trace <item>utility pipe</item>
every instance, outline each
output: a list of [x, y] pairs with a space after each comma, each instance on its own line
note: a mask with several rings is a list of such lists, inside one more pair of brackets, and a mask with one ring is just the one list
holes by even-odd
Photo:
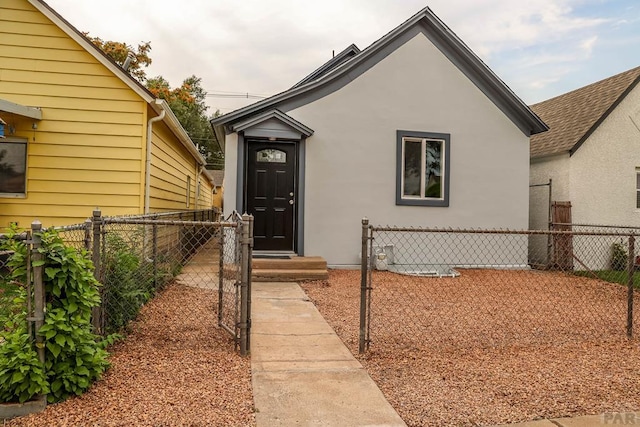
[[201, 180], [203, 172], [204, 167], [201, 165], [196, 165], [197, 176], [196, 179], [196, 187], [195, 206], [195, 210], [199, 210], [199, 199], [201, 192]]
[[145, 178], [144, 213], [148, 215], [150, 208], [150, 186], [151, 164], [152, 138], [152, 131], [153, 123], [163, 120], [165, 116], [166, 112], [162, 105], [162, 101], [159, 99], [154, 100], [162, 109], [159, 116], [152, 118], [148, 120], [147, 130], [146, 153]]

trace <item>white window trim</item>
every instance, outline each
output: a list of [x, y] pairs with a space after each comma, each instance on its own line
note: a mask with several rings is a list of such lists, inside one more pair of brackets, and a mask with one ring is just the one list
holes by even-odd
[[[446, 163], [445, 139], [428, 138], [404, 137], [402, 139], [402, 155], [401, 184], [402, 192], [401, 196], [403, 199], [424, 200], [437, 200], [442, 201], [445, 197], [444, 191], [445, 185], [444, 167]], [[421, 142], [421, 168], [426, 168], [426, 144], [429, 142], [439, 142], [442, 146], [441, 186], [441, 192], [442, 196], [438, 198], [423, 196], [421, 195], [426, 193], [426, 171], [421, 170], [420, 179], [420, 196], [408, 195], [404, 194], [405, 160], [406, 160], [405, 151], [406, 142]]]

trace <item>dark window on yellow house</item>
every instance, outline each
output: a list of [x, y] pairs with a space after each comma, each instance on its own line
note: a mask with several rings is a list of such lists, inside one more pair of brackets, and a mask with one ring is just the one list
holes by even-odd
[[640, 168], [636, 168], [636, 208], [640, 209]]
[[26, 194], [26, 172], [27, 150], [27, 140], [20, 138], [6, 138], [0, 139], [0, 197], [24, 197]]
[[186, 188], [186, 207], [189, 208], [190, 206], [190, 202], [191, 184], [191, 177], [189, 176], [187, 177]]

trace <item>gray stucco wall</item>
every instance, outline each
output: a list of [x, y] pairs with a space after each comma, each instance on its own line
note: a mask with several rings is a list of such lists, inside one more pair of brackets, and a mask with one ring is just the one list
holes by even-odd
[[574, 154], [571, 158], [570, 184], [572, 203], [572, 215], [574, 223], [583, 223], [640, 226], [640, 211], [636, 207], [636, 171], [640, 166], [640, 92], [640, 87], [636, 87], [616, 108]]
[[[305, 242], [307, 255], [322, 255], [333, 266], [350, 266], [358, 263], [361, 218], [366, 216], [375, 224], [434, 227], [468, 227], [525, 229], [528, 224], [529, 139], [421, 33], [412, 39], [345, 87], [317, 101], [288, 112], [290, 116], [315, 130], [315, 134], [307, 140]], [[395, 206], [396, 160], [396, 133], [398, 129], [451, 134], [450, 207]]]
[[[532, 159], [530, 167], [530, 184], [534, 185], [548, 183], [552, 178], [552, 201], [570, 201], [569, 189], [570, 171], [570, 158], [568, 153], [560, 154], [540, 159]], [[549, 187], [534, 187], [529, 189], [530, 194], [529, 211], [529, 230], [548, 230], [549, 214]], [[534, 263], [545, 264], [547, 260], [547, 247], [548, 241], [546, 236], [532, 236], [529, 241], [529, 257]]]

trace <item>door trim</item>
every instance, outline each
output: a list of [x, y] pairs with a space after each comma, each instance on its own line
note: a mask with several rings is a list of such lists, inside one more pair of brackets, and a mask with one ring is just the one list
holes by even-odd
[[270, 140], [269, 138], [245, 137], [244, 132], [238, 133], [237, 156], [237, 173], [236, 178], [237, 182], [236, 193], [236, 210], [241, 213], [246, 212], [246, 175], [248, 171], [247, 163], [248, 147], [249, 141], [297, 144], [296, 174], [295, 178], [296, 182], [296, 206], [297, 210], [294, 217], [294, 252], [301, 257], [305, 255], [304, 227], [305, 197], [306, 155], [306, 137], [299, 140], [281, 139]]

